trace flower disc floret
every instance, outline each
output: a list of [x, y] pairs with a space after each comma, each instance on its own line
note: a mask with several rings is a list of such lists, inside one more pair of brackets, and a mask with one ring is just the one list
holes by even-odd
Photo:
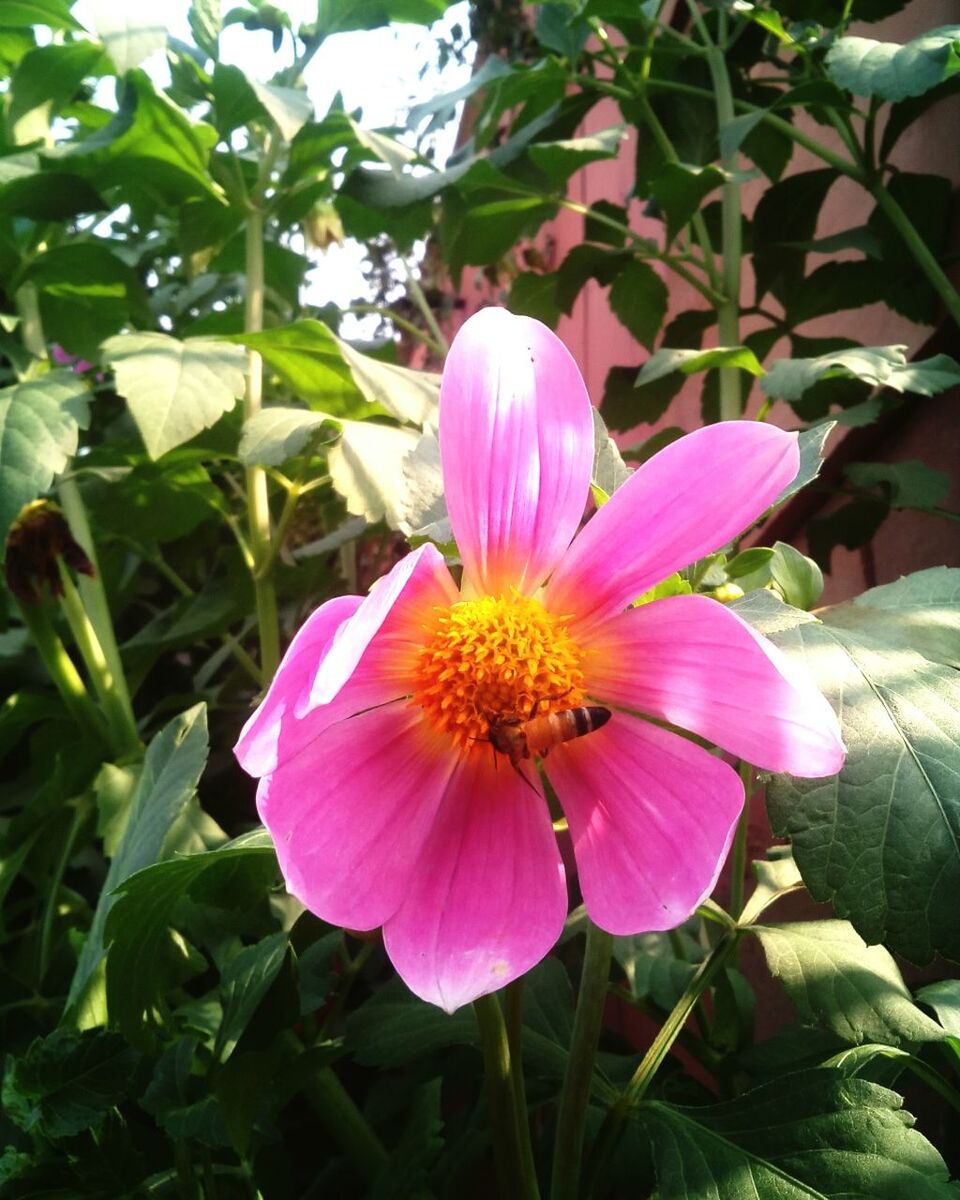
[[553, 615], [536, 600], [514, 592], [468, 600], [434, 610], [416, 671], [412, 702], [423, 709], [431, 723], [461, 747], [486, 739], [491, 721], [523, 720], [583, 703], [583, 654], [566, 629], [565, 618]]

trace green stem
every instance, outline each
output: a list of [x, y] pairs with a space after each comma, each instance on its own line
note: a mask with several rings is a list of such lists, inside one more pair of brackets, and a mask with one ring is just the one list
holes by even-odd
[[642, 1099], [660, 1066], [669, 1053], [701, 996], [721, 972], [738, 944], [739, 934], [735, 932], [723, 937], [703, 962], [659, 1031], [623, 1093], [609, 1110], [596, 1140], [590, 1162], [589, 1183], [592, 1187], [617, 1142], [628, 1114]]
[[77, 837], [87, 815], [88, 810], [87, 803], [82, 800], [76, 805], [71, 823], [49, 885], [41, 925], [38, 954], [37, 989], [41, 989], [48, 967], [53, 925], [60, 890]]
[[570, 1049], [561, 1095], [557, 1124], [552, 1177], [551, 1200], [575, 1200], [579, 1193], [584, 1126], [609, 980], [613, 943], [613, 936], [591, 923], [587, 927], [587, 941]]
[[80, 654], [84, 661], [106, 718], [115, 752], [121, 755], [141, 756], [143, 748], [131, 711], [124, 700], [95, 628], [88, 615], [70, 572], [62, 560], [57, 558], [63, 592], [61, 604]]
[[527, 1157], [523, 1149], [523, 1140], [529, 1137], [527, 1114], [518, 1110], [513, 1073], [520, 1066], [512, 1061], [506, 1027], [498, 998], [494, 993], [477, 998], [474, 1003], [483, 1053], [487, 1088], [489, 1117], [501, 1200], [538, 1200], [539, 1194], [536, 1178], [529, 1175], [526, 1168]]
[[956, 324], [960, 327], [960, 296], [919, 233], [897, 201], [879, 181], [869, 188], [878, 205], [898, 231], [932, 286], [937, 292]]
[[[279, 663], [279, 626], [276, 594], [271, 576], [261, 574], [261, 566], [271, 555], [271, 527], [266, 473], [259, 465], [246, 468], [246, 490], [260, 652], [262, 678], [271, 679]], [[262, 331], [265, 283], [264, 272], [264, 216], [260, 205], [270, 176], [268, 171], [255, 203], [249, 210], [245, 233], [246, 264], [245, 331], [251, 333]], [[247, 349], [247, 380], [244, 411], [245, 420], [249, 421], [261, 410], [263, 387], [263, 368], [261, 356], [256, 350]]]
[[387, 306], [372, 304], [354, 304], [349, 306], [344, 306], [342, 311], [359, 314], [373, 314], [381, 316], [425, 344], [436, 353], [441, 356], [445, 353], [443, 346], [412, 322], [400, 316]]
[[46, 346], [40, 313], [36, 288], [33, 283], [26, 283], [16, 292], [16, 303], [21, 319], [21, 335], [24, 346], [33, 356], [40, 360], [45, 360], [47, 356]]
[[[721, 167], [724, 172], [721, 203], [723, 301], [717, 308], [720, 346], [736, 346], [740, 344], [739, 313], [741, 283], [742, 225], [740, 184], [734, 177], [737, 167], [737, 151], [721, 154]], [[721, 147], [724, 143], [723, 132], [735, 119], [734, 102], [723, 50], [712, 41], [695, 3], [689, 0], [689, 5], [698, 29], [708, 49], [707, 60], [714, 88], [715, 103]], [[743, 409], [740, 375], [738, 368], [721, 368], [719, 375], [719, 420], [740, 419]]]
[[405, 259], [402, 260], [409, 292], [426, 323], [442, 355], [446, 357], [449, 347], [447, 341], [439, 325], [422, 288], [416, 276]]
[[[331, 1067], [320, 1068], [304, 1087], [304, 1093], [321, 1123], [347, 1156], [358, 1176], [366, 1183], [372, 1183], [387, 1163], [389, 1156], [382, 1143], [373, 1131]], [[305, 1052], [302, 1043], [291, 1031], [280, 1036], [285, 1052], [295, 1057]]]
[[[507, 986], [504, 992], [505, 1020], [511, 1063], [520, 1065], [512, 1072], [516, 1105], [518, 1114], [526, 1114], [527, 1104], [524, 1073], [522, 1069], [522, 1026], [524, 979], [520, 977]], [[534, 1191], [536, 1187], [536, 1170], [528, 1124], [521, 1128], [520, 1146], [523, 1157], [523, 1165], [524, 1177], [533, 1181]]]
[[59, 498], [72, 535], [85, 552], [94, 570], [92, 578], [85, 575], [79, 577], [79, 594], [104, 654], [113, 682], [113, 702], [121, 714], [121, 722], [128, 732], [134, 730], [136, 747], [140, 745], [131, 698], [120, 654], [92, 531], [79, 487], [75, 479], [67, 478], [61, 481], [58, 487]]
[[615, 229], [626, 236], [634, 245], [634, 251], [641, 257], [653, 259], [662, 262], [703, 296], [711, 305], [716, 306], [722, 301], [723, 297], [697, 277], [675, 256], [660, 251], [652, 244], [622, 223], [579, 202], [563, 198], [555, 198], [560, 207], [589, 218], [597, 223]]
[[93, 702], [73, 662], [51, 623], [43, 603], [20, 601], [20, 610], [23, 621], [30, 634], [44, 664], [67, 710], [80, 727], [105, 744], [109, 742], [107, 731], [100, 713]]
[[749, 764], [742, 762], [740, 766], [740, 775], [744, 788], [744, 804], [737, 826], [730, 858], [730, 912], [733, 918], [739, 920], [743, 910], [747, 851], [747, 843], [750, 814], [751, 790], [753, 782], [753, 772]]

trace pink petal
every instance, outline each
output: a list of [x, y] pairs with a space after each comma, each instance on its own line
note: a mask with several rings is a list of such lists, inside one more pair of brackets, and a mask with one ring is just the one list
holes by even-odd
[[[387, 651], [387, 641], [401, 655], [414, 653], [420, 637], [423, 618], [433, 606], [445, 606], [456, 602], [458, 594], [442, 556], [434, 545], [426, 543], [406, 556], [387, 575], [378, 580], [352, 616], [340, 626], [329, 650], [320, 664], [309, 692], [296, 706], [297, 716], [303, 715], [319, 705], [329, 703], [351, 677], [374, 640], [380, 642], [379, 649]], [[403, 693], [407, 690], [402, 663], [397, 659], [395, 672]]]
[[467, 577], [476, 591], [494, 595], [514, 586], [529, 594], [535, 590], [558, 562], [579, 525], [587, 498], [593, 453], [593, 426], [590, 402], [577, 366], [559, 339], [541, 322], [489, 307], [470, 318], [456, 336], [448, 356], [441, 387], [439, 440], [448, 511]]
[[558, 939], [566, 917], [567, 897], [562, 864], [546, 806], [540, 795], [502, 763], [497, 771], [486, 754], [472, 753], [460, 761], [404, 903], [384, 927], [385, 947], [399, 974], [416, 995], [451, 1012], [479, 996], [503, 987], [542, 959]]
[[762, 769], [809, 777], [834, 775], [841, 769], [845, 753], [836, 714], [809, 678], [774, 646], [723, 605], [702, 595], [671, 597], [624, 612], [599, 628], [591, 642], [589, 690], [605, 701], [635, 709], [695, 733]]
[[549, 584], [545, 602], [552, 611], [575, 614], [580, 622], [589, 623], [616, 613], [670, 574], [723, 546], [757, 519], [796, 475], [799, 468], [798, 436], [752, 421], [728, 421], [702, 428], [667, 446], [639, 468], [586, 525], [568, 551]]
[[260, 781], [257, 800], [259, 813], [273, 839], [287, 889], [317, 915], [332, 924], [359, 929], [375, 928], [389, 918], [403, 901], [419, 868], [420, 853], [457, 760], [427, 729], [420, 712], [401, 702], [355, 716], [328, 728], [309, 747]]
[[616, 935], [673, 928], [687, 918], [712, 890], [729, 847], [745, 795], [737, 773], [709, 752], [673, 733], [616, 711], [607, 726], [555, 750], [547, 761], [547, 772], [569, 822], [584, 901], [594, 923]]
[[300, 628], [283, 658], [264, 699], [245, 724], [234, 751], [242, 768], [256, 778], [275, 769], [280, 739], [285, 728], [290, 732], [297, 723], [293, 713], [298, 699], [312, 681], [317, 668], [337, 629], [356, 609], [360, 603], [361, 597], [345, 596], [332, 599], [313, 612]]

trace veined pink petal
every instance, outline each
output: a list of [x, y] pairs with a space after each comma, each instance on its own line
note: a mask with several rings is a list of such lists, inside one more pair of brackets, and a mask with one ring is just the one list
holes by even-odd
[[383, 928], [386, 950], [400, 975], [414, 993], [450, 1012], [520, 976], [546, 955], [559, 936], [566, 916], [567, 897], [562, 864], [545, 802], [515, 772], [501, 764], [498, 771], [485, 754], [465, 756], [453, 777], [404, 902]]
[[566, 348], [548, 328], [532, 318], [515, 316], [503, 309], [486, 308], [467, 320], [450, 349], [441, 385], [439, 440], [448, 512], [468, 580], [476, 591], [495, 595], [513, 586], [532, 593], [553, 569], [579, 526], [587, 499], [593, 451], [593, 428], [590, 402], [577, 366]]
[[639, 469], [586, 524], [563, 559], [548, 586], [545, 603], [553, 612], [572, 613], [580, 624], [588, 624], [623, 610], [630, 602], [680, 568], [723, 546], [759, 517], [796, 475], [800, 465], [797, 436], [754, 421], [728, 421], [702, 428], [665, 447]]
[[589, 691], [606, 702], [627, 706], [691, 731], [762, 769], [809, 777], [835, 775], [843, 765], [844, 753], [838, 720], [830, 705], [800, 668], [723, 605], [702, 595], [671, 597], [624, 612], [597, 629], [591, 642]]
[[673, 733], [624, 714], [615, 713], [607, 725], [588, 736], [557, 748], [547, 761], [547, 772], [569, 822], [584, 901], [590, 917], [602, 928], [617, 935], [668, 929], [684, 921], [712, 890], [731, 841], [745, 795], [737, 773], [709, 752]]
[[[361, 597], [345, 596], [332, 599], [313, 612], [300, 628], [283, 658], [264, 699], [245, 724], [234, 751], [241, 766], [248, 774], [258, 777], [273, 771], [279, 760], [279, 746], [283, 734], [298, 740], [306, 728], [294, 717], [294, 709], [301, 696], [312, 682], [318, 665], [330, 644], [337, 629], [356, 609], [361, 602]], [[324, 726], [314, 723], [310, 729], [310, 737], [316, 736]]]
[[421, 850], [458, 759], [426, 729], [420, 712], [400, 701], [350, 718], [329, 727], [306, 749], [261, 780], [257, 797], [258, 811], [273, 840], [287, 888], [315, 914], [333, 924], [364, 930], [379, 926], [397, 910], [422, 868]]
[[388, 640], [395, 645], [405, 643], [408, 649], [418, 641], [422, 616], [436, 605], [450, 605], [456, 601], [458, 594], [442, 556], [434, 545], [426, 543], [405, 556], [386, 576], [378, 580], [352, 616], [340, 626], [328, 651], [320, 663], [309, 692], [298, 704], [296, 710], [298, 716], [304, 715], [318, 705], [330, 703], [350, 678], [373, 641], [381, 634], [380, 641]]

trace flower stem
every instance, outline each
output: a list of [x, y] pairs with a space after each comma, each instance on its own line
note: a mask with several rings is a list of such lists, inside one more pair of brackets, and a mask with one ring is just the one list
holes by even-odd
[[495, 994], [488, 994], [474, 1001], [484, 1059], [490, 1121], [501, 1200], [538, 1200], [539, 1192], [536, 1177], [530, 1173], [527, 1165], [533, 1158], [524, 1151], [523, 1144], [529, 1137], [527, 1113], [519, 1110], [513, 1074], [515, 1069], [500, 1002]]
[[596, 1180], [618, 1140], [628, 1114], [642, 1099], [660, 1066], [669, 1053], [701, 996], [724, 968], [739, 942], [739, 932], [735, 931], [723, 936], [703, 962], [654, 1039], [626, 1088], [608, 1112], [595, 1142], [589, 1165], [588, 1191]]
[[576, 1200], [580, 1190], [579, 1186], [585, 1121], [597, 1047], [608, 989], [613, 937], [590, 922], [587, 927], [586, 951], [581, 977], [573, 1031], [558, 1115], [553, 1164], [551, 1200]]
[[897, 201], [879, 181], [870, 190], [879, 207], [897, 230], [910, 250], [918, 265], [940, 297], [955, 323], [960, 327], [960, 296], [909, 218]]
[[[271, 556], [271, 526], [266, 474], [261, 466], [251, 466], [246, 469], [246, 486], [250, 543], [253, 559], [253, 576], [260, 647], [261, 670], [264, 679], [272, 678], [279, 663], [279, 627], [276, 595], [271, 573], [261, 571], [261, 567]], [[262, 331], [265, 287], [264, 264], [264, 218], [262, 204], [265, 190], [269, 183], [269, 169], [261, 173], [261, 185], [248, 213], [245, 232], [245, 268], [246, 272], [245, 331], [250, 334]], [[248, 348], [244, 417], [247, 422], [261, 410], [263, 390], [263, 367], [260, 353]], [[265, 147], [264, 162], [271, 163], [272, 157]]]
[[68, 568], [57, 558], [63, 592], [61, 603], [79, 652], [85, 663], [107, 721], [114, 750], [117, 754], [139, 757], [143, 749], [132, 713], [123, 698], [123, 690], [117, 687], [116, 678], [105, 653], [96, 630], [88, 615]]
[[80, 727], [104, 743], [108, 742], [107, 732], [102, 719], [61, 640], [55, 631], [42, 604], [20, 601], [20, 610], [23, 621], [58, 692], [67, 710]]
[[[739, 312], [741, 281], [742, 232], [740, 184], [735, 177], [738, 155], [736, 150], [727, 153], [722, 150], [720, 164], [724, 174], [721, 201], [721, 238], [723, 301], [717, 306], [719, 342], [723, 347], [740, 345]], [[697, 28], [707, 47], [707, 61], [713, 84], [720, 145], [724, 146], [724, 131], [735, 119], [734, 102], [723, 49], [712, 40], [693, 0], [688, 0]], [[735, 368], [721, 368], [719, 374], [719, 420], [732, 420], [741, 417], [743, 409], [739, 369]], [[724, 26], [721, 12], [721, 31]]]
[[81, 576], [78, 583], [80, 599], [94, 631], [109, 669], [112, 686], [111, 706], [117, 710], [117, 718], [131, 747], [138, 753], [142, 748], [137, 730], [131, 698], [117, 642], [114, 627], [91, 528], [80, 490], [75, 479], [69, 478], [60, 481], [58, 492], [62, 508], [73, 537], [85, 552], [94, 570], [93, 576]]
[[405, 258], [401, 259], [405, 274], [408, 289], [413, 300], [424, 319], [436, 345], [443, 356], [447, 354], [449, 346], [417, 277]]
[[730, 866], [730, 915], [738, 921], [743, 911], [747, 850], [747, 842], [752, 792], [753, 772], [749, 764], [741, 761], [740, 774], [744, 789], [744, 803], [738, 822], [731, 853]]

